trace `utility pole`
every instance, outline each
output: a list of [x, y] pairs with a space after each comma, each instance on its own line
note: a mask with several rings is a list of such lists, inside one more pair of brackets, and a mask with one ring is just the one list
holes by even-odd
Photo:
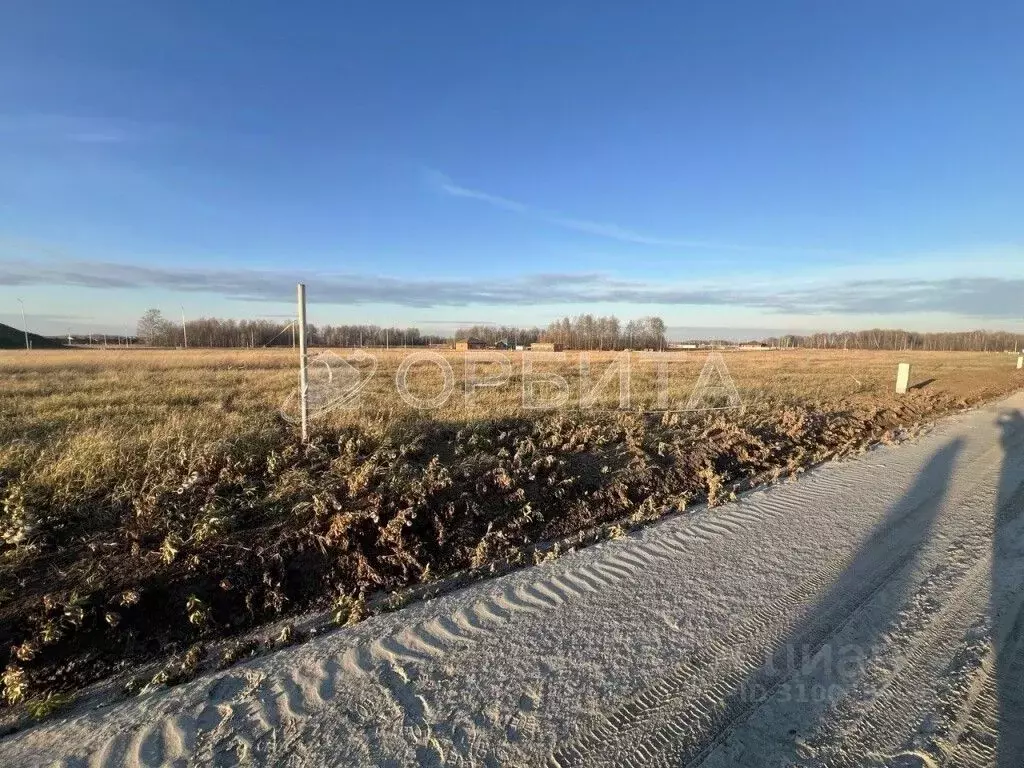
[[297, 289], [299, 320], [298, 336], [299, 340], [300, 374], [300, 402], [301, 438], [303, 443], [308, 442], [309, 435], [308, 430], [308, 384], [307, 369], [308, 355], [306, 335], [306, 285], [299, 282]]
[[17, 300], [21, 306], [21, 312], [23, 320], [24, 337], [25, 341], [25, 347], [27, 351], [30, 350], [30, 345], [26, 319], [23, 298], [18, 298]]
[[180, 304], [183, 329], [184, 344], [184, 348], [187, 349], [188, 347], [187, 330], [183, 305]]

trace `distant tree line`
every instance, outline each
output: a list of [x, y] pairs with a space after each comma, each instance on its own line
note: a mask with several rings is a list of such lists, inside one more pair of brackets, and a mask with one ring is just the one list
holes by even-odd
[[310, 343], [320, 346], [341, 347], [372, 346], [378, 347], [421, 346], [447, 342], [446, 337], [435, 334], [424, 334], [417, 328], [382, 327], [370, 324], [371, 325], [310, 326]]
[[492, 345], [503, 343], [509, 346], [526, 345], [539, 341], [554, 343], [566, 349], [590, 350], [661, 349], [666, 345], [666, 326], [662, 319], [657, 317], [647, 317], [622, 323], [616, 316], [596, 317], [588, 313], [553, 321], [545, 328], [529, 327], [478, 325], [457, 329], [455, 337], [461, 339], [478, 339]]
[[542, 332], [538, 327], [526, 328], [512, 326], [478, 325], [457, 328], [454, 334], [455, 339], [478, 339], [492, 346], [503, 344], [513, 347], [519, 345], [528, 345], [540, 340]]
[[[158, 309], [150, 309], [139, 321], [137, 335], [139, 342], [148, 346], [175, 347], [184, 345], [187, 331], [188, 347], [286, 347], [296, 342], [298, 327], [296, 321], [242, 320], [214, 318], [201, 318], [187, 321], [186, 327], [165, 318]], [[358, 346], [422, 346], [446, 341], [443, 336], [423, 334], [418, 328], [385, 328], [374, 325], [328, 325], [318, 326], [310, 324], [307, 328], [307, 342], [313, 346], [351, 347]]]
[[557, 343], [566, 348], [588, 350], [656, 349], [663, 349], [666, 345], [666, 326], [662, 318], [652, 316], [628, 321], [623, 323], [615, 316], [595, 317], [586, 313], [572, 318], [568, 317], [552, 322], [542, 334], [542, 340]]
[[842, 332], [825, 332], [806, 335], [788, 335], [764, 339], [765, 344], [786, 348], [896, 350], [943, 351], [1000, 351], [1024, 349], [1024, 334], [990, 331], [939, 332], [929, 333], [888, 329], [873, 329], [860, 331]]
[[96, 333], [94, 334], [73, 334], [52, 336], [51, 338], [63, 344], [86, 346], [90, 345], [97, 346], [124, 346], [138, 343], [138, 339], [132, 336]]
[[[528, 345], [538, 341], [553, 342], [567, 349], [597, 350], [644, 349], [663, 349], [666, 345], [666, 325], [660, 317], [647, 317], [623, 323], [614, 316], [597, 317], [587, 314], [554, 321], [545, 328], [508, 326], [476, 325], [457, 329], [452, 336], [424, 333], [417, 328], [383, 327], [371, 324], [307, 326], [307, 337], [309, 345], [334, 347], [379, 346], [421, 346], [444, 343], [453, 339], [478, 339], [490, 345]], [[137, 341], [148, 346], [176, 347], [185, 345], [186, 333], [189, 347], [246, 347], [291, 346], [298, 328], [294, 321], [246, 320], [203, 318], [188, 321], [185, 327], [167, 318], [156, 308], [146, 312], [138, 323]]]
[[[509, 326], [475, 325], [457, 329], [453, 336], [459, 339], [476, 338], [492, 346], [502, 343], [509, 346], [528, 345], [538, 341], [552, 342], [566, 349], [592, 350], [663, 349], [667, 346], [665, 322], [659, 317], [652, 316], [621, 322], [618, 317], [581, 314], [551, 322], [546, 328]], [[996, 331], [977, 331], [925, 333], [895, 329], [872, 329], [863, 331], [831, 332], [765, 338], [763, 344], [784, 348], [953, 351], [999, 351], [1024, 349], [1024, 334]], [[203, 318], [188, 321], [186, 327], [165, 318], [158, 309], [150, 309], [139, 321], [135, 342], [151, 346], [168, 347], [183, 346], [187, 329], [189, 347], [284, 347], [292, 345], [297, 326], [294, 321], [246, 320]], [[308, 325], [307, 336], [309, 345], [335, 347], [424, 346], [449, 342], [452, 336], [424, 333], [417, 328], [382, 327], [370, 324], [356, 325]], [[123, 337], [95, 335], [93, 343], [128, 343]], [[84, 343], [88, 337], [75, 337], [74, 342]]]

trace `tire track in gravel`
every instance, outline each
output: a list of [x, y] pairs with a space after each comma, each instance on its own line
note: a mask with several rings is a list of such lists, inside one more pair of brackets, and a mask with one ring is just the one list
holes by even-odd
[[[946, 764], [953, 768], [973, 768], [977, 766], [995, 766], [998, 762], [1006, 766], [1006, 755], [1014, 755], [1024, 761], [1024, 601], [1018, 600], [1015, 612], [1008, 623], [1010, 630], [1005, 638], [1000, 638], [1001, 653], [1005, 653], [1011, 661], [1000, 668], [995, 663], [995, 651], [991, 649], [983, 667], [984, 678], [974, 699], [966, 709], [970, 713], [956, 734], [955, 745]], [[999, 702], [1000, 690], [1015, 692], [1015, 700]], [[999, 674], [1005, 675], [1003, 680], [998, 679]]]
[[[769, 693], [786, 681], [771, 674], [780, 666], [774, 660], [757, 670], [758, 658], [770, 658], [771, 642], [786, 634], [783, 625], [776, 625], [774, 635], [764, 637], [763, 656], [756, 650], [740, 657], [734, 669], [716, 677], [702, 672], [715, 664], [719, 649], [703, 650], [674, 670], [671, 676], [637, 695], [629, 703], [552, 756], [549, 763], [557, 766], [603, 764], [644, 765], [678, 765], [699, 763], [759, 702], [750, 702], [750, 696], [736, 695], [737, 689], [750, 686]], [[819, 648], [856, 612], [864, 610], [878, 592], [899, 572], [906, 550], [889, 544], [892, 555], [871, 576], [867, 587], [821, 628], [789, 637], [790, 644]], [[956, 490], [955, 497], [966, 501], [991, 487], [991, 481], [984, 469], [992, 466], [1002, 450], [995, 446], [971, 458], [971, 467], [982, 471], [963, 470], [973, 478]], [[972, 540], [977, 551], [991, 534], [965, 515], [951, 535]], [[805, 609], [821, 583], [846, 566], [833, 564], [809, 583], [812, 596], [806, 600], [795, 600]], [[743, 625], [722, 641], [722, 646], [742, 649], [752, 633]], [[913, 525], [914, 514], [931, 500], [942, 507], [958, 506], [944, 499], [944, 490], [934, 491], [902, 521]], [[984, 594], [984, 566], [971, 569], [972, 578]], [[1003, 449], [1019, 449], [1024, 438], [1023, 432]], [[927, 541], [910, 536], [910, 545], [927, 545]], [[942, 614], [952, 622], [956, 617], [956, 610]], [[966, 604], [971, 601], [969, 592], [959, 592]], [[824, 618], [830, 616], [832, 608], [820, 610]]]
[[[993, 532], [991, 516], [980, 511], [988, 509], [991, 493], [977, 486], [962, 500], [943, 535], [952, 542], [943, 549], [914, 591], [906, 596], [890, 625], [869, 630], [883, 642], [866, 641], [856, 633], [847, 633], [836, 640], [848, 648], [852, 642], [871, 649], [866, 666], [859, 670], [855, 686], [844, 684], [841, 698], [831, 707], [823, 710], [812, 739], [801, 742], [801, 750], [812, 755], [801, 761], [792, 745], [777, 758], [798, 765], [862, 766], [867, 755], [892, 754], [901, 747], [904, 755], [925, 753], [930, 741], [940, 738], [940, 717], [927, 713], [932, 701], [941, 700], [942, 690], [953, 688], [950, 677], [963, 670], [963, 663], [957, 664], [977, 625], [985, 620]], [[921, 722], [917, 735], [906, 741], [902, 731], [907, 723]], [[785, 705], [766, 700], [761, 709], [775, 708], [777, 721]], [[800, 684], [802, 690], [821, 684], [821, 673]], [[1000, 513], [1004, 528], [1014, 520]], [[804, 731], [806, 724], [796, 721], [793, 730]], [[989, 454], [977, 460], [987, 464]]]
[[[783, 646], [818, 649], [903, 568], [909, 568], [908, 555], [923, 543], [920, 525], [944, 503], [945, 486], [931, 477], [921, 487], [923, 498], [911, 499], [910, 508], [880, 527], [853, 557], [833, 562], [791, 593], [765, 607], [713, 645], [697, 652], [657, 683], [642, 691], [603, 721], [554, 753], [548, 763], [554, 766], [613, 764], [632, 766], [691, 764], [697, 762], [764, 697], [751, 695], [755, 691], [771, 692], [787, 679]], [[936, 466], [939, 475], [950, 475], [952, 455], [959, 451], [959, 443], [947, 449], [947, 458]], [[847, 583], [849, 595], [835, 587], [841, 576]], [[976, 477], [970, 484], [971, 489], [985, 481]]]
[[[728, 536], [736, 535], [760, 517], [748, 515], [730, 518], [727, 524], [718, 525], [711, 519], [698, 518], [679, 530], [667, 533], [661, 540], [641, 543], [609, 541], [598, 559], [563, 567], [527, 584], [507, 585], [494, 591], [467, 608], [460, 608], [451, 615], [428, 619], [373, 641], [368, 648], [353, 648], [344, 655], [343, 666], [371, 675], [376, 663], [415, 663], [442, 656], [460, 644], [479, 641], [520, 613], [533, 614], [558, 608], [568, 602], [611, 589], [624, 580], [633, 578], [660, 559], [677, 557], [696, 541], [704, 544]], [[714, 512], [704, 512], [705, 516], [713, 518]]]
[[959, 719], [950, 762], [955, 765], [974, 764], [1018, 768], [1024, 759], [1024, 545], [1024, 519], [1024, 461], [1014, 449], [1020, 434], [1024, 432], [1024, 418], [1019, 410], [1002, 411], [998, 420], [1006, 452], [999, 484], [999, 503], [995, 510], [996, 531], [992, 541], [993, 563], [988, 616], [989, 636], [986, 658], [981, 666], [982, 675], [973, 701], [964, 701]]
[[[881, 658], [879, 663], [898, 666], [894, 671], [882, 669], [880, 676], [885, 681], [868, 706], [859, 710], [846, 701], [850, 721], [837, 728], [835, 722], [824, 723], [815, 741], [822, 745], [831, 745], [829, 766], [860, 765], [863, 755], [894, 752], [897, 746], [884, 740], [899, 732], [900, 725], [912, 722], [922, 723], [916, 734], [903, 744], [901, 754], [926, 756], [938, 764], [943, 762], [950, 745], [969, 733], [982, 750], [971, 754], [964, 765], [986, 765], [982, 751], [996, 735], [991, 726], [964, 723], [957, 711], [969, 712], [980, 700], [980, 712], [989, 713], [996, 699], [993, 680], [976, 681], [964, 673], [972, 645], [976, 643], [977, 627], [987, 622], [987, 608], [979, 599], [991, 590], [990, 572], [993, 561], [991, 542], [1020, 531], [1020, 506], [1010, 497], [995, 511], [993, 528], [976, 525], [959, 528], [957, 542], [946, 550], [962, 554], [949, 565], [950, 572], [963, 571], [957, 581], [928, 579], [908, 601], [899, 626], [891, 628], [888, 655]], [[929, 700], [944, 703], [948, 713], [928, 712]], [[844, 707], [834, 711], [834, 721], [842, 721]], [[975, 499], [964, 506], [982, 507], [983, 500]], [[924, 697], [922, 681], [934, 681]], [[929, 612], [930, 601], [938, 602], [938, 611]], [[907, 625], [916, 622], [918, 631], [907, 631]], [[973, 559], [970, 569], [963, 567]], [[958, 686], [956, 676], [963, 678]], [[1018, 675], [1018, 685], [1024, 682]]]
[[[848, 692], [819, 728], [810, 744], [816, 747], [814, 756], [806, 765], [819, 765], [824, 761], [837, 768], [863, 765], [864, 755], [892, 752], [896, 745], [887, 742], [906, 723], [919, 721], [927, 702], [921, 687], [937, 677], [963, 642], [963, 636], [979, 611], [977, 593], [985, 591], [990, 561], [984, 557], [960, 575], [957, 581], [927, 584], [907, 600], [899, 623], [888, 630], [895, 638], [888, 646], [879, 650], [866, 673], [854, 690]], [[936, 591], [945, 589], [949, 597], [932, 613], [930, 604]]]

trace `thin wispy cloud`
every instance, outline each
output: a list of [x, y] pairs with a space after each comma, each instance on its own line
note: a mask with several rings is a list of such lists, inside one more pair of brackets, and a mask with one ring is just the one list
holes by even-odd
[[[38, 320], [58, 322], [76, 322], [87, 319], [89, 317], [78, 314], [65, 314], [43, 313], [33, 312], [31, 316], [33, 320]], [[0, 321], [10, 324], [16, 324], [20, 326], [22, 319], [22, 314], [15, 312], [0, 313]]]
[[695, 287], [667, 284], [663, 281], [628, 280], [600, 273], [531, 274], [503, 279], [470, 279], [400, 278], [364, 274], [311, 272], [307, 274], [271, 271], [175, 268], [94, 261], [44, 261], [10, 260], [0, 265], [0, 286], [72, 286], [97, 289], [156, 289], [216, 295], [228, 299], [259, 302], [292, 302], [295, 280], [305, 280], [311, 287], [311, 299], [317, 303], [340, 305], [387, 304], [413, 308], [468, 307], [591, 306], [601, 304], [740, 307], [797, 315], [880, 315], [943, 313], [984, 320], [1021, 319], [1020, 297], [1024, 292], [1024, 278], [968, 277], [942, 279], [886, 279], [825, 282], [790, 288], [784, 286], [736, 287], [728, 282]]
[[437, 189], [451, 196], [477, 200], [499, 208], [525, 214], [533, 213], [529, 207], [521, 203], [501, 197], [457, 185], [446, 176], [437, 172], [431, 172], [430, 177]]
[[529, 217], [561, 228], [620, 242], [648, 246], [683, 249], [693, 249], [758, 253], [774, 253], [783, 252], [809, 254], [842, 254], [841, 250], [794, 248], [779, 246], [752, 245], [702, 240], [664, 237], [636, 231], [614, 223], [595, 221], [567, 216], [494, 194], [460, 185], [441, 172], [429, 171], [427, 175], [429, 181], [437, 191], [453, 197], [475, 200], [497, 208]]
[[30, 112], [26, 113], [0, 113], [0, 135], [10, 141], [26, 140], [87, 145], [114, 145], [147, 140], [166, 132], [166, 127], [124, 118]]
[[67, 134], [66, 138], [70, 141], [77, 143], [88, 144], [119, 144], [130, 140], [130, 137], [124, 132], [113, 130], [95, 130], [91, 131], [84, 131]]
[[679, 240], [656, 237], [633, 231], [611, 223], [592, 221], [564, 216], [528, 205], [518, 201], [459, 185], [440, 172], [432, 171], [428, 176], [438, 190], [451, 196], [479, 201], [497, 208], [517, 213], [567, 229], [628, 243], [680, 247], [711, 247], [710, 244], [700, 241]]

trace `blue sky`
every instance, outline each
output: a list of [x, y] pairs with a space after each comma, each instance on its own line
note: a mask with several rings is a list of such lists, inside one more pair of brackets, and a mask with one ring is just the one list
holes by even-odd
[[466, 321], [542, 323], [565, 313], [660, 314], [670, 326], [794, 330], [894, 325], [919, 328], [1024, 328], [1024, 44], [1024, 5], [1018, 2], [871, 2], [543, 3], [133, 2], [37, 0], [0, 6], [0, 321], [21, 323], [17, 298], [24, 297], [33, 331], [124, 330], [150, 305], [171, 314], [281, 317], [290, 313], [295, 281], [308, 281], [313, 322], [367, 321], [443, 328]]

